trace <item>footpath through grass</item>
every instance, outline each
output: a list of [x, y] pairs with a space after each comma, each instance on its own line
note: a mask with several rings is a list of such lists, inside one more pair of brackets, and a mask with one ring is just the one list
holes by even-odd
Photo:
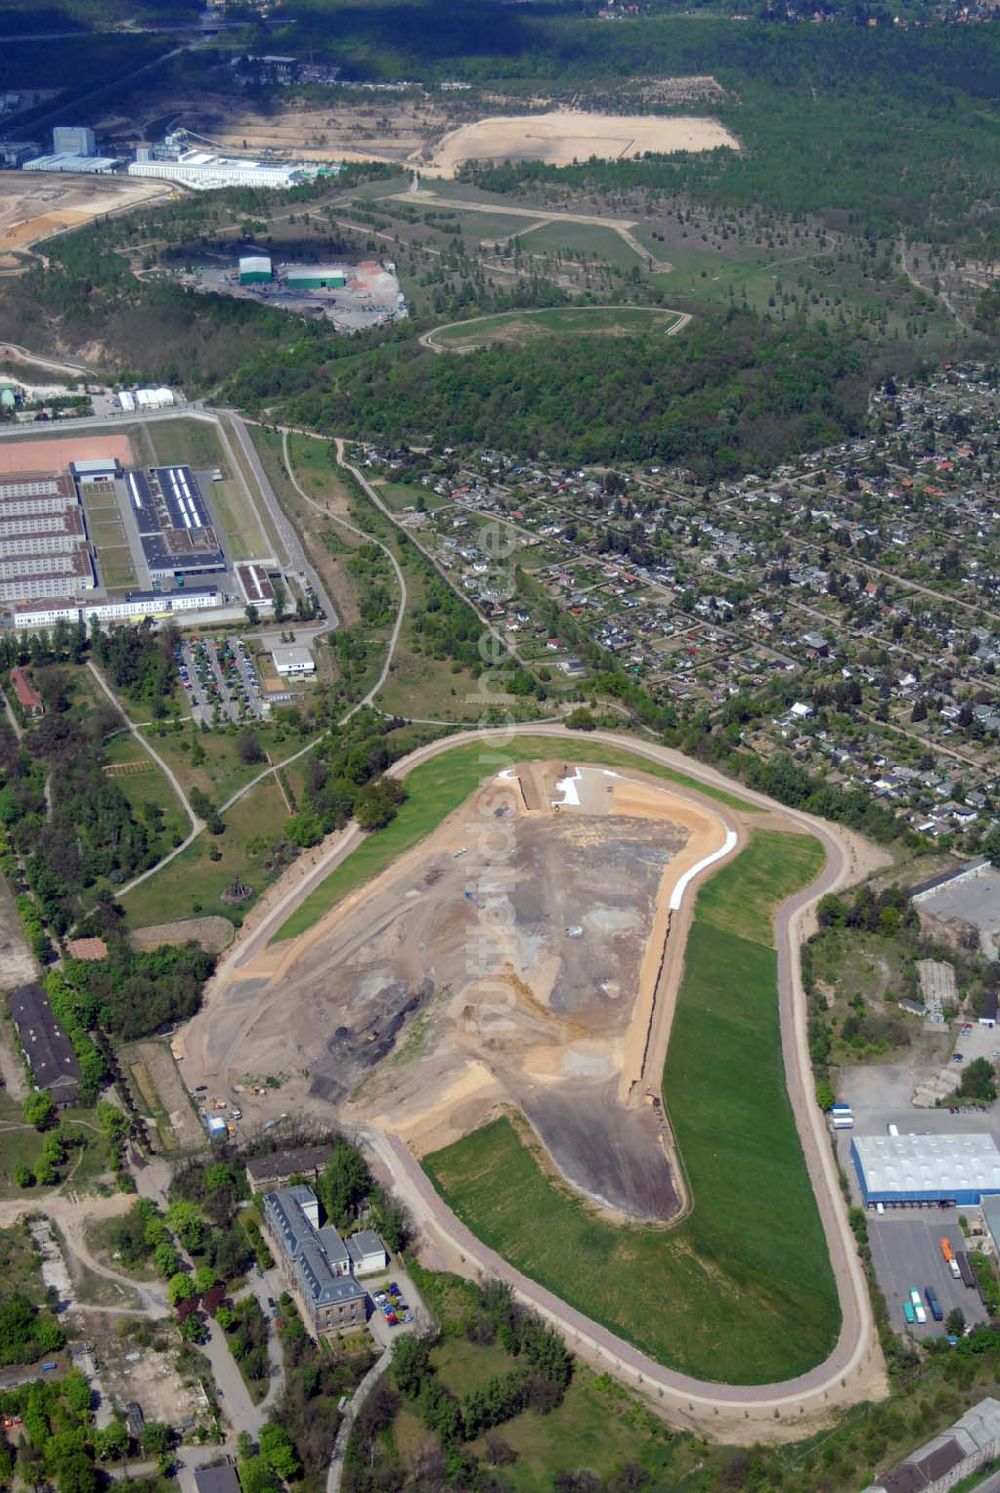
[[506, 766], [519, 761], [560, 759], [634, 768], [689, 788], [739, 810], [752, 811], [753, 806], [724, 790], [703, 785], [677, 771], [617, 747], [568, 736], [565, 740], [545, 737], [516, 737], [507, 749], [486, 741], [460, 745], [416, 767], [406, 778], [407, 799], [388, 826], [368, 837], [305, 899], [274, 936], [272, 942], [294, 938], [309, 929], [337, 903], [363, 883], [381, 873], [396, 858], [429, 834], [479, 786]]
[[756, 830], [744, 852], [719, 872], [699, 895], [664, 1075], [664, 1094], [692, 1192], [693, 1212], [676, 1228], [618, 1227], [604, 1221], [541, 1166], [526, 1127], [502, 1118], [423, 1160], [436, 1187], [471, 1230], [523, 1272], [666, 1365], [705, 1380], [750, 1384], [785, 1380], [821, 1362], [835, 1344], [841, 1316], [825, 1240], [786, 1089], [781, 1049], [772, 918], [779, 904], [814, 878], [822, 865], [822, 849], [812, 837]]

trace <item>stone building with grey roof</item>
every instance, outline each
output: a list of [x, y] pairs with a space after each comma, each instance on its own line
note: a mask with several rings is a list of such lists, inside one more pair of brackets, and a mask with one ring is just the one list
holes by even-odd
[[306, 1320], [318, 1336], [365, 1325], [367, 1317], [367, 1294], [351, 1274], [351, 1256], [337, 1230], [329, 1225], [319, 1227], [319, 1202], [311, 1188], [301, 1184], [265, 1194], [263, 1198], [263, 1218], [266, 1231], [289, 1289], [296, 1298]]

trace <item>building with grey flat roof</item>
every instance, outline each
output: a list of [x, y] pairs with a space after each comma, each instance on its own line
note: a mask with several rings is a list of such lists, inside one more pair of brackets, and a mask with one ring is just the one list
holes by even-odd
[[178, 576], [225, 570], [227, 563], [197, 478], [188, 466], [153, 467], [149, 472], [129, 471], [125, 477], [128, 499], [137, 528], [149, 575], [153, 583]]
[[194, 1470], [194, 1479], [197, 1493], [241, 1493], [240, 1483], [232, 1465], [227, 1462]]

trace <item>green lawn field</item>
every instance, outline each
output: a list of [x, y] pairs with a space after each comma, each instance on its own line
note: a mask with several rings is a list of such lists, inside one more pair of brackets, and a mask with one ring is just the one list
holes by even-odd
[[486, 779], [499, 770], [507, 762], [557, 758], [630, 767], [698, 791], [732, 807], [744, 810], [753, 809], [740, 798], [721, 789], [704, 786], [674, 770], [646, 760], [626, 750], [569, 736], [564, 740], [541, 737], [516, 738], [500, 762], [501, 749], [479, 743], [461, 745], [415, 768], [406, 778], [408, 798], [388, 827], [368, 837], [307, 897], [277, 932], [273, 942], [295, 937], [311, 927], [343, 897], [384, 870], [398, 856], [429, 834]]
[[[262, 856], [248, 851], [249, 843], [279, 836], [289, 812], [273, 778], [268, 778], [239, 800], [225, 816], [226, 833], [218, 838], [204, 833], [168, 865], [123, 897], [121, 903], [128, 927], [137, 928], [203, 915], [242, 918], [276, 873], [267, 869]], [[221, 896], [238, 878], [251, 889], [252, 896], [239, 904], [222, 902]], [[213, 848], [222, 856], [217, 862], [210, 859]]]
[[130, 734], [122, 733], [113, 739], [105, 748], [105, 757], [108, 764], [143, 763], [146, 770], [136, 773], [125, 773], [114, 775], [113, 780], [129, 801], [135, 811], [141, 814], [144, 805], [152, 804], [163, 811], [163, 853], [185, 837], [190, 827], [188, 819], [173, 789], [164, 773], [148, 754]]
[[816, 877], [823, 851], [812, 837], [755, 830], [747, 848], [699, 893], [664, 1076], [664, 1094], [692, 1194], [693, 1210], [677, 1228], [614, 1227], [541, 1168], [525, 1126], [503, 1117], [423, 1160], [433, 1183], [468, 1226], [519, 1269], [665, 1364], [702, 1379], [750, 1384], [784, 1380], [818, 1363], [833, 1349], [841, 1317], [827, 1249], [788, 1097], [781, 1053], [772, 916], [779, 903]]
[[436, 329], [431, 335], [434, 345], [458, 351], [492, 342], [527, 342], [551, 335], [587, 335], [626, 336], [653, 330], [667, 331], [678, 319], [678, 313], [654, 307], [618, 306], [614, 307], [574, 307], [522, 310], [482, 317]]
[[224, 463], [224, 451], [214, 422], [181, 416], [176, 419], [151, 422], [146, 426], [149, 438], [155, 451], [157, 464], [187, 464], [196, 469], [219, 466]]
[[[516, 1493], [551, 1493], [555, 1477], [587, 1471], [606, 1478], [628, 1462], [655, 1476], [649, 1488], [669, 1486], [654, 1480], [668, 1469], [682, 1477], [700, 1457], [689, 1441], [673, 1438], [669, 1430], [607, 1376], [598, 1376], [578, 1363], [562, 1403], [546, 1415], [530, 1409], [503, 1423], [499, 1434], [517, 1457], [504, 1471], [505, 1485]], [[518, 1362], [496, 1344], [477, 1346], [460, 1337], [447, 1336], [432, 1352], [440, 1383], [460, 1397], [482, 1387], [490, 1376], [508, 1373]], [[413, 1405], [404, 1401], [393, 1425], [393, 1441], [406, 1467], [413, 1468], [429, 1438]], [[487, 1456], [486, 1437], [474, 1441], [471, 1448], [479, 1457]]]

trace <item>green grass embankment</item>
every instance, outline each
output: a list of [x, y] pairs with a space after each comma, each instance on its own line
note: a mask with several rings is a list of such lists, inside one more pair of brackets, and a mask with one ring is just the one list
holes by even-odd
[[423, 1160], [433, 1183], [471, 1230], [523, 1272], [666, 1365], [706, 1380], [751, 1384], [784, 1380], [813, 1367], [833, 1349], [840, 1323], [839, 1305], [825, 1240], [785, 1085], [780, 1034], [772, 916], [782, 902], [813, 879], [822, 865], [822, 849], [810, 836], [756, 830], [746, 849], [699, 892], [664, 1076], [664, 1093], [693, 1198], [692, 1212], [674, 1229], [614, 1226], [540, 1166], [535, 1147], [504, 1117]]

